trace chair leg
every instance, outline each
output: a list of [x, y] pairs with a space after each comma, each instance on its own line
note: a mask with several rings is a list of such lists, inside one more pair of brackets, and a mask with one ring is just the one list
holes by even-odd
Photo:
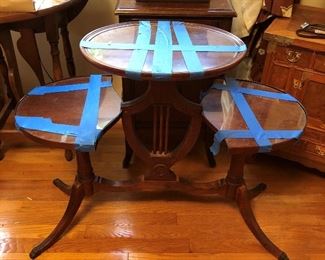
[[76, 180], [72, 187], [70, 199], [66, 210], [62, 218], [50, 235], [44, 240], [40, 244], [33, 248], [29, 255], [33, 259], [40, 255], [42, 253], [54, 244], [66, 230], [72, 221], [78, 210], [83, 199], [85, 195], [84, 189], [83, 185]]
[[249, 228], [256, 238], [263, 246], [263, 247], [280, 260], [285, 260], [289, 259], [285, 252], [284, 252], [275, 245], [265, 234], [257, 222], [251, 207], [250, 199], [250, 195], [245, 185], [243, 185], [237, 188], [236, 201], [238, 205], [241, 214], [244, 220]]

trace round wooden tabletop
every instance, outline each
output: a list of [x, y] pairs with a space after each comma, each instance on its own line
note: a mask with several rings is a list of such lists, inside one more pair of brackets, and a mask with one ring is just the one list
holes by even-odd
[[0, 10], [0, 25], [9, 23], [29, 20], [48, 15], [55, 12], [59, 12], [70, 6], [79, 2], [83, 0], [45, 0], [47, 1], [41, 0], [35, 0], [35, 12], [1, 12]]
[[[258, 123], [264, 131], [272, 130], [279, 131], [285, 130], [303, 131], [307, 121], [305, 111], [300, 103], [255, 95], [243, 94]], [[232, 96], [228, 90], [223, 90], [211, 88], [202, 100], [203, 116], [206, 121], [214, 131], [227, 130], [247, 130], [250, 129], [234, 101]], [[225, 140], [229, 149], [233, 151], [245, 149], [245, 150], [258, 151], [259, 147], [253, 138], [246, 138], [242, 139], [236, 138], [226, 138]], [[266, 91], [274, 93], [284, 93], [272, 88], [261, 84], [245, 81], [238, 81], [240, 86], [244, 88], [258, 90]], [[272, 145], [272, 149], [276, 146], [287, 142], [293, 138], [268, 138]], [[246, 108], [241, 111], [247, 114]], [[260, 135], [264, 135], [261, 131]]]
[[[114, 74], [133, 79], [155, 80], [157, 78], [165, 80], [186, 80], [213, 77], [219, 75], [233, 67], [241, 61], [245, 54], [246, 47], [242, 40], [230, 33], [220, 29], [207, 25], [183, 22], [163, 21], [164, 24], [161, 29], [159, 24], [161, 21], [139, 21], [135, 22], [121, 23], [96, 29], [85, 36], [80, 43], [81, 51], [88, 61], [101, 69]], [[141, 45], [138, 41], [142, 38], [146, 38], [147, 43]], [[161, 78], [154, 70], [156, 66], [156, 71], [163, 70]], [[236, 50], [225, 51], [224, 47], [234, 48]], [[140, 26], [144, 27], [144, 31], [139, 30]], [[164, 69], [170, 65], [170, 71]], [[110, 49], [105, 48], [105, 43]]]
[[[84, 110], [85, 100], [87, 96], [87, 90], [78, 90], [76, 91], [69, 91], [48, 93], [43, 95], [26, 95], [21, 99], [16, 108], [15, 115], [18, 116], [48, 118], [54, 123], [64, 125], [79, 126]], [[120, 104], [121, 99], [112, 87], [107, 88], [102, 88], [100, 93], [100, 104], [98, 110], [98, 119], [96, 128], [101, 130], [103, 133], [112, 126], [119, 117], [121, 112]], [[48, 146], [59, 147], [67, 149], [75, 149], [75, 137], [69, 135], [67, 130], [67, 134], [58, 134], [44, 131], [30, 130], [16, 123], [20, 130], [34, 141], [48, 145]], [[48, 87], [55, 86], [74, 85], [84, 83], [88, 83], [89, 79], [88, 77], [78, 77], [76, 78], [70, 78], [54, 82], [48, 85]], [[110, 81], [112, 77], [108, 76], [103, 76], [101, 81]]]

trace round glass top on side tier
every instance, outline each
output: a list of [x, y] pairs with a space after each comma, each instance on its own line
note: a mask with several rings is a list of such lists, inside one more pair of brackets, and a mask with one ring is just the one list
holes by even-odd
[[230, 33], [215, 27], [200, 24], [172, 21], [141, 21], [137, 22], [132, 22], [116, 24], [100, 28], [91, 32], [84, 37], [80, 43], [81, 50], [86, 59], [99, 68], [114, 74], [133, 79], [158, 80], [183, 80], [213, 77], [221, 74], [238, 64], [245, 54], [246, 47], [242, 40]]
[[[283, 100], [275, 98], [271, 98], [255, 95], [247, 94], [243, 94], [258, 123], [264, 131], [303, 131], [306, 124], [306, 113], [300, 103]], [[242, 130], [244, 131], [249, 130], [249, 127], [241, 114], [243, 112], [247, 114], [246, 110], [241, 108], [241, 113], [238, 108], [232, 96], [228, 90], [224, 90], [211, 88], [202, 100], [203, 113], [203, 117], [213, 130], [217, 132], [223, 130]], [[234, 151], [243, 149], [258, 150], [259, 147], [253, 138], [239, 139], [241, 138], [226, 138], [225, 140], [229, 149]], [[251, 89], [265, 91], [275, 93], [283, 93], [273, 88], [256, 83], [245, 81], [238, 81], [239, 85], [245, 89]], [[281, 144], [288, 142], [292, 138], [268, 138], [272, 145], [272, 149]]]

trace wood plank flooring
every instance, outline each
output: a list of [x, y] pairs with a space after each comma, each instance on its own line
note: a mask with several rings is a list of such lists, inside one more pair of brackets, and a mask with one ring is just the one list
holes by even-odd
[[[235, 205], [218, 198], [202, 199], [189, 198], [176, 194], [155, 194], [99, 193], [84, 201], [70, 230], [51, 248], [37, 259], [81, 259], [144, 260], [153, 259], [166, 260], [179, 259], [183, 260], [202, 259], [212, 260], [225, 259], [242, 259], [259, 260], [274, 259], [256, 240], [245, 225]], [[54, 227], [64, 212], [68, 198], [51, 184], [52, 180], [57, 177], [69, 183], [73, 181], [75, 170], [75, 161], [70, 162], [64, 161], [63, 150], [46, 148], [28, 141], [20, 142], [14, 140], [10, 144], [5, 159], [0, 162], [0, 259], [29, 259], [28, 254], [32, 247], [42, 240]], [[253, 201], [253, 205], [256, 216], [260, 224], [269, 237], [293, 259], [305, 260], [309, 259], [318, 260], [325, 259], [325, 199], [324, 178], [316, 175], [310, 170], [293, 163], [272, 157], [261, 156], [253, 163], [246, 166], [246, 179], [249, 187], [264, 181], [268, 186], [267, 190]], [[138, 175], [145, 170], [141, 161], [135, 159], [130, 169], [121, 169], [124, 147], [122, 127], [119, 122], [101, 141], [96, 152], [92, 156], [95, 173], [113, 179], [127, 179], [131, 176]], [[228, 154], [224, 150], [217, 158], [218, 166], [213, 169], [209, 168], [203, 150], [203, 145], [199, 143], [188, 157], [174, 167], [175, 172], [192, 180], [205, 181], [217, 179], [223, 176], [227, 170], [229, 161]]]

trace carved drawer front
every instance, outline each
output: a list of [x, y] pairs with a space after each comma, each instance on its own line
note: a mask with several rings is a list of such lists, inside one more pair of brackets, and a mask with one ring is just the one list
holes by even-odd
[[306, 49], [300, 48], [293, 46], [289, 45], [291, 46], [277, 46], [275, 50], [275, 56], [274, 54], [275, 61], [278, 61], [289, 65], [289, 64], [303, 68], [308, 68], [311, 62], [313, 51], [308, 50]]
[[310, 140], [312, 142], [320, 144], [325, 144], [325, 135], [324, 133], [325, 131], [319, 130], [313, 128], [307, 127], [304, 132], [303, 135], [303, 139], [306, 140]]
[[316, 56], [313, 68], [314, 70], [320, 72], [325, 73], [325, 53], [317, 53]]
[[[310, 142], [309, 142], [302, 140], [298, 140], [294, 145], [294, 150], [298, 153], [304, 153], [308, 156], [306, 157], [312, 157], [314, 158], [309, 158], [313, 161], [317, 161], [322, 165], [316, 165], [320, 167], [315, 167], [317, 168], [324, 168], [325, 166], [325, 146], [321, 145], [322, 144], [317, 144]], [[309, 155], [309, 156], [307, 155], [308, 153]]]

